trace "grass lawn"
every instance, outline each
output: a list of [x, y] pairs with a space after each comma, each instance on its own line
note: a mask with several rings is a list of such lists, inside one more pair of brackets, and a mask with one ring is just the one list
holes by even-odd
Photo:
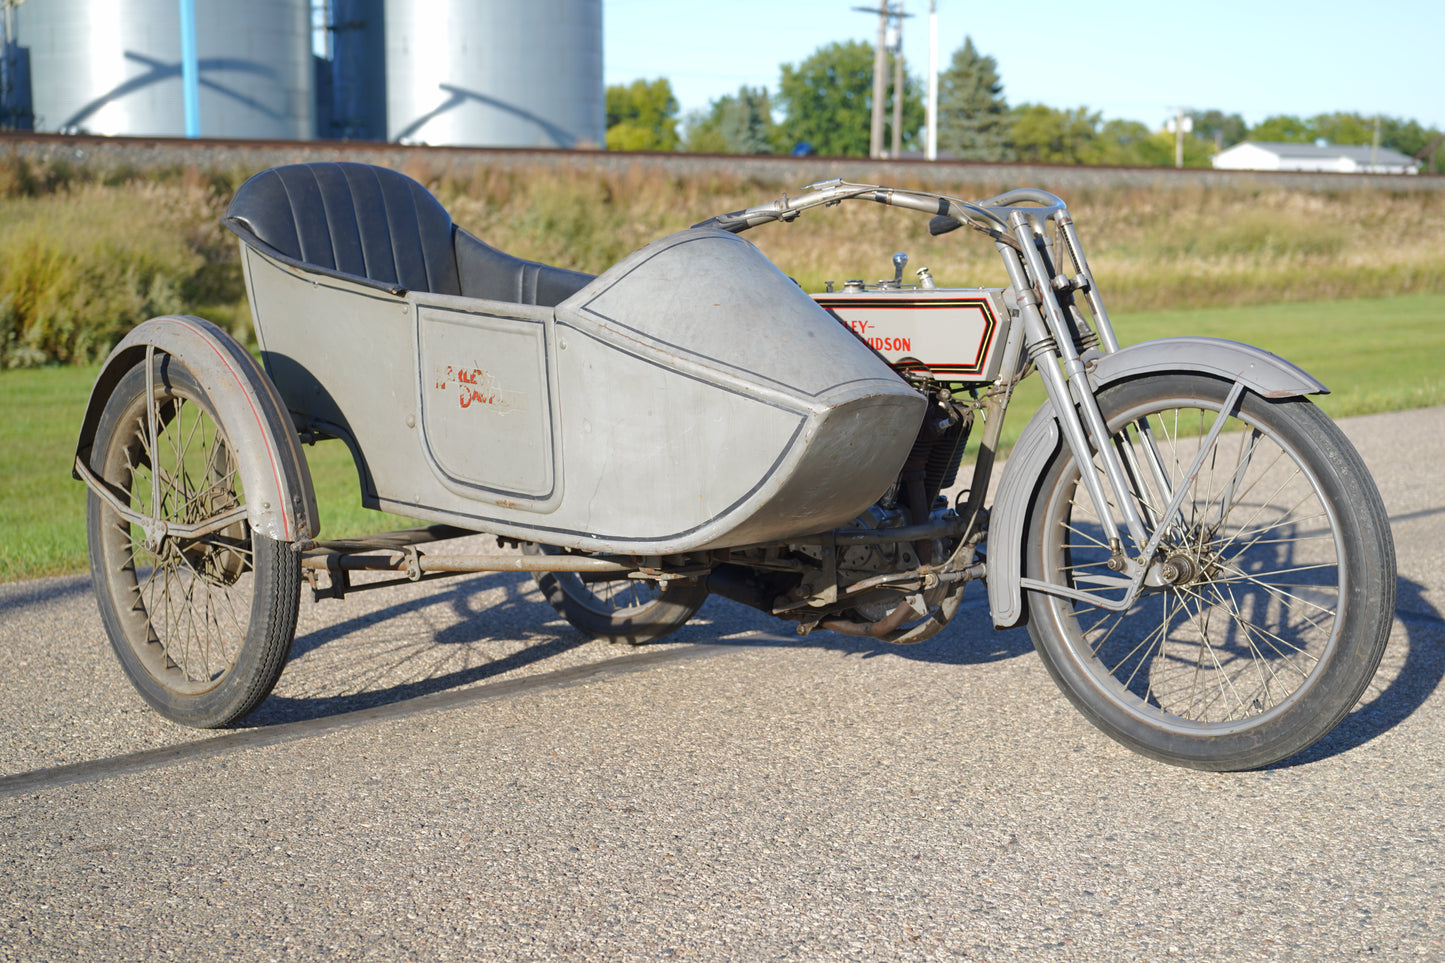
[[[1391, 298], [1150, 312], [1113, 318], [1122, 343], [1186, 334], [1222, 337], [1259, 345], [1296, 363], [1330, 387], [1332, 394], [1315, 399], [1333, 417], [1445, 404], [1445, 377], [1440, 362], [1445, 356], [1445, 295], [1416, 295]], [[84, 486], [69, 477], [76, 438], [96, 367], [64, 367], [0, 372], [0, 523], [0, 582], [79, 571], [86, 567]], [[355, 471], [343, 445], [331, 441], [307, 450], [328, 538], [401, 526], [407, 522], [361, 509]], [[1005, 438], [1014, 436], [1044, 397], [1037, 377], [1022, 385], [1015, 398]]]
[[[98, 366], [0, 371], [0, 409], [9, 414], [0, 425], [0, 582], [86, 570], [87, 566], [85, 535], [86, 489], [82, 482], [72, 480], [70, 471], [81, 421]], [[331, 440], [306, 449], [327, 538], [409, 526], [416, 522], [361, 508], [358, 478], [344, 444]]]

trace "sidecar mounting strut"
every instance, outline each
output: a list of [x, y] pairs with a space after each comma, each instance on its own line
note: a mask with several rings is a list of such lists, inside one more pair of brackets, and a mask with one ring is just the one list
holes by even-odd
[[[302, 554], [301, 565], [318, 598], [343, 598], [347, 593], [456, 575], [496, 572], [572, 572], [585, 575], [633, 575], [646, 579], [650, 570], [638, 563], [645, 560], [577, 555], [458, 554], [422, 554], [417, 545], [475, 535], [471, 530], [439, 525], [319, 542], [298, 542], [293, 548]], [[353, 584], [349, 573], [360, 571], [403, 573], [403, 578]], [[320, 588], [316, 576], [323, 572], [330, 574], [331, 586]]]
[[410, 549], [389, 549], [383, 554], [351, 554], [329, 551], [306, 555], [302, 560], [302, 568], [326, 571], [341, 569], [355, 571], [408, 571], [409, 567], [424, 573], [459, 574], [493, 572], [549, 572], [604, 573], [627, 574], [640, 570], [635, 563], [585, 556], [553, 555], [427, 555]]

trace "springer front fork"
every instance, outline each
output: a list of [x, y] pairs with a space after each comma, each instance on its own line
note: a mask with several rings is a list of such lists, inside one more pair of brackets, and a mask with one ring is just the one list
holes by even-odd
[[[1006, 222], [1010, 232], [996, 241], [1017, 297], [1023, 336], [1021, 349], [1038, 368], [1066, 444], [1080, 469], [1080, 477], [1113, 557], [1110, 565], [1120, 576], [1113, 588], [1125, 590], [1122, 600], [1025, 578], [1024, 587], [1085, 600], [1112, 609], [1132, 605], [1157, 559], [1161, 541], [1227, 419], [1217, 417], [1193, 463], [1181, 477], [1170, 477], [1149, 423], [1142, 419], [1136, 426], [1141, 443], [1138, 447], [1114, 445], [1088, 378], [1088, 365], [1095, 356], [1115, 352], [1119, 346], [1065, 205], [1057, 198], [1040, 191], [1014, 191], [987, 202]], [[1145, 477], [1168, 502], [1162, 509], [1152, 509], [1138, 495], [1146, 490]], [[1236, 383], [1223, 410], [1232, 410], [1242, 392], [1243, 383]], [[1076, 294], [1085, 297], [1089, 317], [1077, 306]], [[1049, 237], [1049, 224], [1057, 229], [1058, 245]], [[1035, 206], [1014, 206], [1023, 201]]]

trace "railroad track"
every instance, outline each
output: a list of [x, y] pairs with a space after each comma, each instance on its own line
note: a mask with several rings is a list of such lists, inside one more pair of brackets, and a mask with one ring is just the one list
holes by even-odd
[[1240, 186], [1255, 182], [1271, 187], [1311, 191], [1367, 190], [1412, 191], [1445, 191], [1445, 175], [1370, 175], [1331, 173], [1267, 172], [940, 161], [906, 158], [887, 160], [759, 155], [752, 156], [679, 153], [409, 145], [362, 141], [302, 141], [156, 137], [109, 137], [0, 131], [0, 155], [13, 154], [37, 160], [164, 168], [192, 164], [260, 169], [284, 163], [331, 159], [347, 159], [399, 168], [419, 162], [432, 166], [552, 167], [624, 170], [639, 166], [657, 170], [660, 175], [681, 176], [727, 171], [760, 180], [796, 185], [833, 177], [863, 182], [903, 183], [969, 194], [961, 185], [1042, 184], [1055, 192], [1122, 185], [1167, 189], [1171, 188]]

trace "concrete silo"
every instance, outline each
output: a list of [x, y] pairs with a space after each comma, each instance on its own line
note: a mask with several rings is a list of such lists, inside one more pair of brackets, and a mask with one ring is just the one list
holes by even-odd
[[385, 0], [385, 30], [388, 140], [412, 143], [524, 147], [572, 147], [602, 144], [605, 118], [602, 54], [602, 0]]
[[[20, 41], [29, 48], [36, 130], [117, 135], [182, 136], [185, 132], [178, 0], [32, 0], [19, 8], [17, 30]], [[195, 13], [200, 92], [200, 134], [209, 137], [299, 139], [314, 135], [314, 69], [311, 50], [309, 0], [197, 0]]]

